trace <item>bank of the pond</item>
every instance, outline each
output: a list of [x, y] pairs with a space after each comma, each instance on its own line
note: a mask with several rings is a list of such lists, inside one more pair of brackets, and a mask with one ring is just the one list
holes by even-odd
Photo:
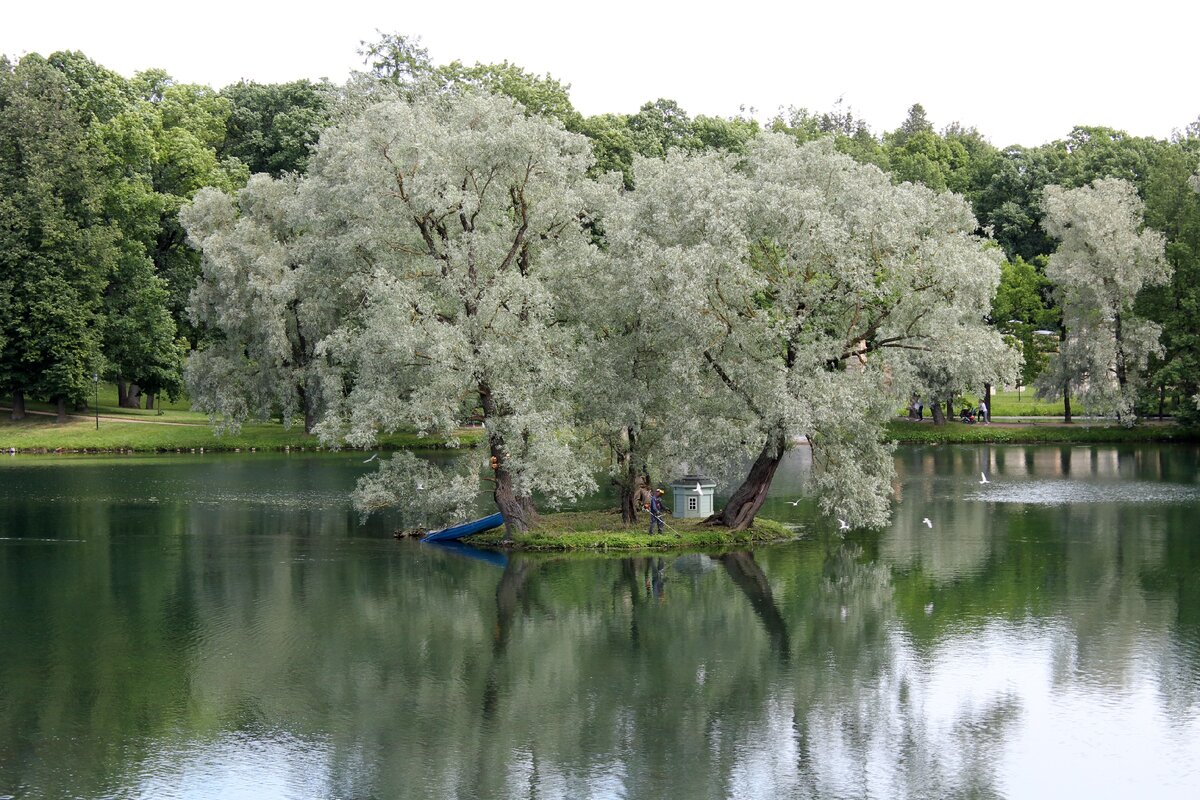
[[1194, 442], [1200, 441], [1200, 429], [1180, 426], [1172, 422], [1145, 422], [1129, 428], [1107, 421], [1081, 420], [1066, 425], [1061, 419], [1047, 418], [1040, 420], [994, 421], [990, 424], [967, 424], [955, 421], [936, 426], [931, 421], [917, 422], [905, 420], [893, 420], [888, 425], [890, 437], [903, 444], [931, 444], [935, 443], [964, 444], [1102, 444]]
[[[216, 435], [208, 423], [197, 420], [193, 412], [176, 412], [175, 417], [156, 418], [144, 412], [140, 415], [101, 415], [97, 429], [95, 417], [72, 416], [60, 424], [52, 414], [32, 413], [22, 421], [12, 422], [6, 415], [0, 416], [0, 451], [31, 453], [67, 452], [71, 453], [290, 450], [314, 450], [322, 448], [318, 438], [304, 433], [300, 426], [285, 428], [279, 423], [248, 423], [236, 434]], [[1178, 442], [1200, 442], [1200, 429], [1149, 420], [1129, 429], [1109, 421], [1081, 420], [1065, 425], [1060, 418], [997, 420], [989, 425], [969, 425], [954, 420], [942, 425], [900, 419], [889, 422], [889, 436], [903, 444], [959, 443], [1028, 444], [1085, 443], [1094, 444]], [[378, 449], [437, 448], [443, 444], [442, 440], [419, 437], [411, 432], [380, 436]], [[467, 443], [482, 435], [480, 429], [464, 429], [459, 435]]]
[[[244, 425], [237, 434], [216, 435], [208, 424], [190, 424], [135, 417], [123, 418], [102, 416], [97, 427], [95, 418], [73, 417], [60, 424], [54, 416], [31, 414], [23, 420], [14, 422], [6, 417], [0, 418], [0, 451], [28, 453], [196, 452], [201, 451], [318, 450], [322, 445], [316, 436], [305, 434], [301, 426], [285, 428], [280, 423], [253, 423]], [[440, 440], [419, 437], [411, 433], [396, 433], [379, 437], [378, 449], [437, 448], [444, 443]], [[478, 436], [478, 432], [469, 429], [462, 434], [466, 440]]]
[[647, 531], [648, 521], [644, 514], [636, 527], [626, 527], [616, 511], [593, 512], [566, 512], [542, 514], [538, 525], [527, 533], [515, 535], [512, 540], [505, 540], [503, 528], [468, 537], [464, 541], [476, 546], [502, 548], [507, 550], [558, 551], [653, 550], [732, 547], [792, 539], [796, 537], [796, 532], [773, 520], [758, 518], [751, 529], [736, 532], [723, 528], [704, 525], [702, 520], [667, 518], [664, 533], [651, 535]]

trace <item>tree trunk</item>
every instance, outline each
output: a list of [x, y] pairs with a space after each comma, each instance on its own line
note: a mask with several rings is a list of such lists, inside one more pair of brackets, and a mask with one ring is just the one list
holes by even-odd
[[636, 490], [631, 490], [626, 484], [622, 483], [619, 487], [620, 495], [620, 506], [622, 523], [627, 526], [631, 526], [637, 522], [637, 512], [634, 502], [634, 498]]
[[935, 401], [931, 404], [932, 420], [934, 425], [946, 425], [947, 419], [942, 410], [940, 403]]
[[[537, 521], [537, 514], [531, 498], [527, 496], [517, 496], [514, 490], [511, 473], [506, 466], [505, 461], [507, 454], [503, 439], [489, 429], [489, 449], [492, 460], [496, 466], [494, 470], [495, 489], [494, 498], [499, 511], [503, 514], [505, 526], [505, 539], [510, 541], [515, 533], [528, 531]], [[501, 415], [500, 410], [487, 382], [480, 382], [479, 391], [485, 421], [498, 419]]]
[[704, 521], [708, 524], [727, 527], [734, 531], [745, 530], [751, 526], [757, 513], [764, 502], [774, 475], [787, 449], [786, 439], [780, 431], [770, 434], [760, 453], [743, 482], [735, 491], [722, 511], [714, 514]]
[[985, 418], [982, 422], [990, 422], [990, 418], [992, 411], [991, 383], [984, 382], [984, 395], [983, 400], [986, 409]]
[[155, 402], [156, 397], [156, 393], [148, 393], [146, 396], [146, 406], [145, 406], [147, 410], [153, 410]]
[[948, 419], [953, 419], [954, 417], [953, 398], [951, 398], [946, 401], [946, 415]]
[[620, 478], [617, 482], [620, 495], [620, 506], [623, 524], [632, 525], [638, 522], [638, 498], [644, 485], [642, 477], [638, 472], [636, 455], [637, 437], [631, 426], [623, 426], [620, 437], [624, 450], [618, 456], [618, 462]]
[[13, 389], [12, 394], [12, 406], [10, 416], [10, 420], [14, 421], [24, 420], [26, 414], [24, 396], [23, 390], [18, 389]]
[[1165, 404], [1166, 388], [1165, 384], [1160, 386], [1159, 394], [1158, 411], [1157, 417], [1160, 421], [1164, 418]]
[[118, 407], [126, 407], [127, 399], [127, 385], [122, 379], [118, 378], [116, 382], [117, 389]]
[[[1070, 401], [1070, 384], [1069, 379], [1064, 381], [1063, 387], [1064, 409], [1064, 423], [1072, 423], [1072, 415]], [[1067, 339], [1067, 328], [1064, 321], [1059, 331], [1060, 353]]]
[[316, 424], [318, 415], [316, 405], [316, 400], [313, 392], [309, 392], [303, 384], [297, 384], [296, 388], [304, 411], [304, 430], [306, 434], [312, 434]]
[[[502, 463], [495, 471], [495, 484], [494, 499], [498, 509], [504, 516], [506, 540], [511, 540], [515, 533], [528, 531], [537, 521], [536, 511], [529, 497], [516, 495], [512, 483], [512, 476]], [[491, 451], [495, 455], [501, 451], [494, 446]]]
[[123, 386], [122, 382], [118, 381], [118, 389], [119, 403], [120, 407], [125, 408], [137, 409], [141, 407], [141, 388], [135, 383], [130, 382], [122, 397], [122, 390]]
[[67, 417], [66, 398], [61, 396], [55, 399], [56, 405], [56, 421], [61, 424], [67, 422]]

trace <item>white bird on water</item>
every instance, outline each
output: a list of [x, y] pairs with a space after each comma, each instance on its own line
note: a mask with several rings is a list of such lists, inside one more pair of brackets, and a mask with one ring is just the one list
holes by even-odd
[[378, 457], [378, 453], [375, 453], [370, 457], [362, 462], [364, 463], [368, 463], [374, 460]]
[[987, 478], [985, 473], [981, 473], [981, 479], [980, 484], [986, 484], [990, 482]]
[[928, 527], [928, 528], [932, 528], [933, 526], [931, 520], [927, 517], [922, 519], [922, 523]]
[[839, 530], [848, 530], [851, 528], [846, 521], [839, 518], [838, 520], [839, 524]]

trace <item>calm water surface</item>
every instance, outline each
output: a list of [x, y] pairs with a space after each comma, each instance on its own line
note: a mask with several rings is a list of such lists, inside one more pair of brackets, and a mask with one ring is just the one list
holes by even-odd
[[764, 514], [796, 525], [798, 540], [748, 553], [694, 553], [632, 558], [528, 557], [482, 560], [471, 552], [391, 539], [395, 518], [360, 523], [345, 498], [356, 477], [370, 470], [360, 454], [102, 458], [4, 457], [0, 462], [0, 798], [693, 798], [1200, 797], [1200, 482], [1197, 449], [1153, 447], [937, 447], [901, 449], [894, 522], [887, 530], [838, 536], [805, 499], [809, 472], [804, 450], [783, 465]]

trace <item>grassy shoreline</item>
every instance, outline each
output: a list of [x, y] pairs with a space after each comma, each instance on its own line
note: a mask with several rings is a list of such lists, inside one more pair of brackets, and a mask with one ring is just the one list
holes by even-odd
[[1067, 424], [1062, 423], [1061, 418], [1047, 418], [1039, 421], [997, 422], [987, 425], [952, 422], [935, 426], [931, 421], [915, 422], [904, 419], [891, 420], [888, 424], [889, 435], [900, 444], [1098, 444], [1200, 442], [1200, 429], [1180, 426], [1173, 423], [1144, 423], [1128, 428], [1107, 420], [1082, 420]]
[[505, 541], [503, 528], [474, 535], [462, 541], [473, 546], [510, 551], [535, 551], [544, 552], [715, 549], [784, 541], [797, 538], [794, 531], [773, 520], [758, 518], [750, 530], [734, 532], [725, 528], [705, 526], [701, 519], [666, 519], [667, 529], [661, 534], [647, 534], [648, 519], [643, 514], [636, 526], [627, 527], [623, 525], [619, 514], [614, 511], [595, 512], [562, 512], [541, 514], [539, 524], [528, 532]]
[[[19, 422], [12, 422], [4, 412], [0, 412], [0, 451], [27, 453], [80, 453], [319, 450], [327, 449], [315, 436], [305, 434], [299, 425], [286, 429], [278, 422], [245, 424], [238, 434], [216, 435], [202, 415], [191, 412], [175, 412], [173, 420], [152, 417], [146, 411], [120, 419], [101, 417], [98, 431], [93, 417], [73, 416], [61, 424], [52, 416], [31, 415]], [[888, 434], [900, 444], [1096, 444], [1200, 442], [1200, 429], [1150, 421], [1128, 429], [1108, 421], [1083, 420], [1067, 425], [1054, 417], [1033, 421], [999, 422], [989, 425], [968, 425], [957, 421], [941, 425], [897, 419], [888, 422]], [[445, 446], [441, 439], [421, 438], [409, 432], [384, 435], [373, 449], [434, 448]], [[463, 439], [468, 441], [481, 434], [474, 429], [460, 432]]]
[[[302, 425], [286, 429], [279, 423], [247, 423], [238, 434], [217, 435], [207, 424], [163, 424], [135, 419], [101, 419], [97, 430], [94, 418], [70, 417], [66, 423], [58, 423], [53, 416], [29, 416], [20, 422], [12, 422], [5, 414], [0, 420], [0, 451], [26, 453], [132, 453], [317, 450], [329, 449], [316, 436], [304, 433]], [[442, 439], [422, 438], [410, 432], [382, 435], [373, 449], [385, 450], [413, 448], [435, 449], [446, 445]], [[460, 435], [466, 440], [479, 435], [475, 430], [465, 430]]]

